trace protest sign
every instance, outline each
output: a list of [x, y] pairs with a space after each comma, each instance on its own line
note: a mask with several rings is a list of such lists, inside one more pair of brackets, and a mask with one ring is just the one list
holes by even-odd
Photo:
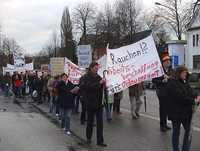
[[133, 44], [116, 49], [107, 49], [107, 63], [106, 67], [107, 73], [106, 78], [108, 90], [109, 94], [113, 94], [121, 91], [131, 86], [146, 80], [147, 80], [164, 75], [163, 74], [163, 69], [158, 55], [152, 35], [149, 36]]
[[92, 60], [92, 52], [91, 45], [79, 45], [77, 49], [78, 62], [78, 66], [81, 68], [88, 68]]
[[107, 59], [106, 55], [104, 55], [98, 60], [97, 61], [98, 65], [99, 63], [98, 74], [102, 77], [103, 77], [103, 73], [106, 69], [106, 59]]
[[23, 54], [19, 52], [15, 51], [13, 51], [14, 65], [16, 66], [20, 66], [18, 67], [25, 65], [25, 58]]
[[60, 57], [56, 57], [54, 58], [50, 58], [50, 67], [51, 75], [54, 76], [64, 73], [65, 63], [65, 58]]
[[79, 82], [79, 80], [81, 77], [85, 72], [85, 70], [80, 68], [78, 67], [80, 66], [78, 66], [69, 60], [70, 59], [65, 58], [66, 61], [65, 61], [67, 68], [64, 69], [67, 69], [66, 73], [68, 73], [68, 77], [69, 81], [70, 81], [74, 84], [78, 84]]

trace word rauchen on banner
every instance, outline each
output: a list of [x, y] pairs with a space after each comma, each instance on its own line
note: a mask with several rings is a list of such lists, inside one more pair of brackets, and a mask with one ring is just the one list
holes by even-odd
[[162, 76], [164, 74], [163, 70], [157, 51], [152, 35], [149, 36], [133, 44], [116, 49], [107, 49], [107, 64], [106, 68], [107, 72], [106, 78], [108, 90], [109, 94], [113, 94], [121, 91], [131, 86], [144, 81], [154, 78]]
[[78, 66], [81, 68], [88, 68], [92, 60], [92, 52], [91, 45], [79, 45], [77, 49], [78, 62]]

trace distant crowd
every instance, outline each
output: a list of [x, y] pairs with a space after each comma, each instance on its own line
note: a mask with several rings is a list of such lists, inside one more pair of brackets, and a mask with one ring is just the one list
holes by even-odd
[[[94, 120], [96, 120], [97, 144], [102, 147], [106, 147], [106, 145], [103, 136], [103, 115], [104, 111], [108, 122], [112, 122], [112, 115], [114, 114], [118, 115], [122, 114], [120, 110], [120, 103], [123, 97], [123, 91], [116, 93], [113, 95], [108, 95], [106, 84], [106, 79], [101, 77], [97, 74], [99, 65], [95, 62], [92, 62], [86, 74], [81, 77], [78, 84], [76, 85], [69, 81], [68, 75], [64, 73], [53, 77], [49, 74], [42, 73], [40, 77], [37, 72], [31, 73], [30, 72], [20, 73], [15, 72], [12, 76], [7, 72], [1, 79], [0, 84], [6, 98], [14, 94], [14, 100], [28, 96], [30, 96], [36, 104], [49, 103], [49, 112], [56, 116], [61, 122], [61, 127], [67, 135], [71, 135], [70, 121], [72, 112], [79, 113], [79, 104], [81, 104], [80, 124], [85, 124], [87, 121], [86, 132], [87, 143], [90, 144], [92, 136], [94, 124]], [[200, 97], [190, 86], [187, 81], [188, 75], [188, 71], [186, 67], [182, 66], [177, 67], [176, 70], [170, 69], [170, 56], [163, 56], [162, 61], [164, 76], [156, 78], [152, 80], [156, 87], [156, 91], [159, 101], [160, 125], [160, 132], [166, 132], [171, 129], [166, 120], [172, 120], [172, 144], [173, 151], [179, 151], [179, 146], [180, 126], [183, 125], [185, 131], [182, 151], [189, 151], [191, 144], [191, 136], [193, 113], [195, 112], [196, 108], [200, 101]], [[129, 87], [129, 92], [130, 106], [132, 119], [136, 119], [140, 118], [140, 110], [142, 103], [141, 97], [145, 95], [143, 83], [140, 83]]]

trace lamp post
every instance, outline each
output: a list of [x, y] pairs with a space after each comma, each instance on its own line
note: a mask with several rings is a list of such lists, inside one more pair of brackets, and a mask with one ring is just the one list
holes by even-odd
[[158, 2], [155, 2], [155, 5], [161, 6], [166, 8], [174, 12], [175, 12], [176, 16], [175, 16], [177, 24], [177, 32], [178, 40], [181, 40], [182, 38], [180, 28], [180, 22], [179, 17], [177, 4], [177, 0], [175, 0], [175, 6], [174, 7], [176, 8], [172, 8], [166, 5], [164, 5]]

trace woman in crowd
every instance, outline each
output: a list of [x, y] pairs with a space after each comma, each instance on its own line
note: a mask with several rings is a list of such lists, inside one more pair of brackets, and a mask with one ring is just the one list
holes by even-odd
[[190, 151], [191, 141], [191, 122], [193, 111], [193, 105], [198, 102], [200, 101], [200, 97], [197, 97], [193, 90], [189, 85], [186, 80], [188, 72], [186, 67], [182, 66], [181, 66], [176, 69], [175, 78], [174, 80], [169, 81], [166, 91], [168, 97], [167, 100], [168, 110], [168, 114], [169, 120], [173, 121], [172, 122], [173, 130], [172, 139], [172, 143], [173, 151], [179, 151], [179, 141], [180, 129], [181, 123], [183, 126], [185, 131], [182, 149], [182, 151]]

